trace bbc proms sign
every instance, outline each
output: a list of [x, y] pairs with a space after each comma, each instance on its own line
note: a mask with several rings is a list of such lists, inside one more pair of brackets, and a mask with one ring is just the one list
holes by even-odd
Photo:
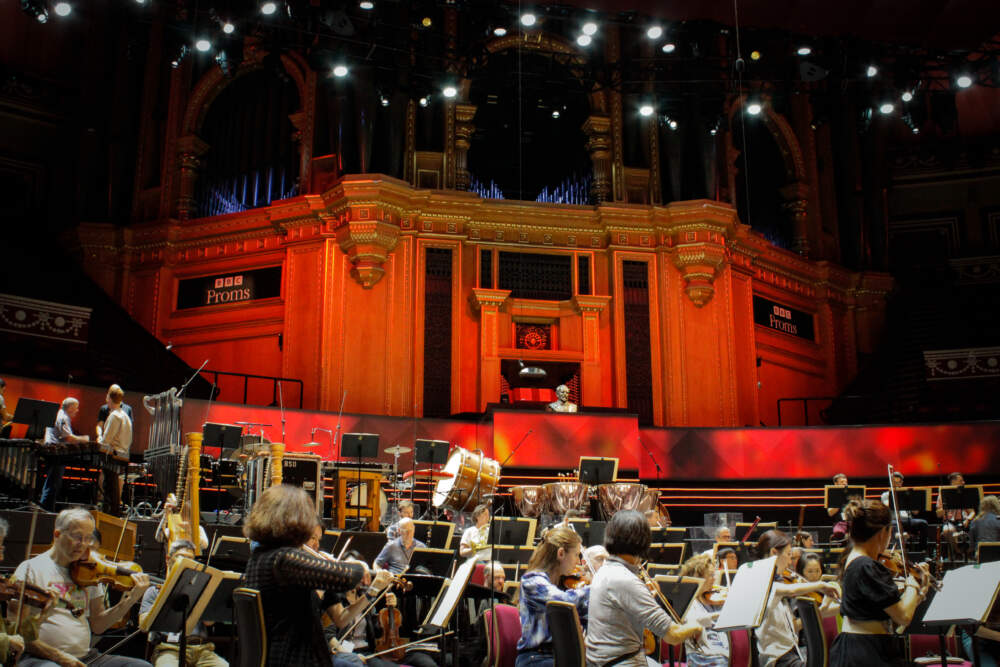
[[180, 280], [178, 284], [177, 309], [183, 309], [230, 304], [276, 297], [280, 296], [281, 276], [281, 266]]
[[815, 341], [814, 317], [811, 313], [794, 309], [779, 303], [754, 295], [753, 302], [754, 320], [756, 324], [784, 333], [811, 341]]

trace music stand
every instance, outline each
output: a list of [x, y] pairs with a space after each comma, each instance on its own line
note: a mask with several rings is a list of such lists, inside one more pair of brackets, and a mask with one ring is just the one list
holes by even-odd
[[54, 425], [60, 408], [60, 404], [41, 400], [26, 398], [20, 398], [17, 403], [12, 422], [29, 425], [24, 439], [35, 440], [44, 439], [46, 434], [46, 428]]
[[665, 575], [656, 575], [654, 579], [663, 595], [677, 613], [679, 617], [684, 618], [687, 614], [690, 606], [695, 599], [702, 582], [700, 578]]
[[347, 540], [351, 540], [349, 550], [357, 551], [365, 562], [372, 563], [387, 543], [386, 533], [363, 531], [344, 531], [340, 532], [333, 550], [329, 553], [340, 554]]
[[221, 535], [215, 540], [208, 558], [208, 562], [221, 563], [224, 569], [244, 571], [251, 554], [250, 540], [248, 538], [226, 535]]
[[647, 552], [647, 561], [659, 564], [675, 564], [680, 565], [683, 561], [683, 557], [685, 552], [686, 544], [682, 543], [667, 543], [651, 544]]
[[729, 593], [714, 627], [719, 631], [753, 629], [761, 625], [773, 585], [777, 556], [772, 556], [766, 559], [746, 563], [740, 566], [730, 585]]
[[1000, 585], [1000, 562], [982, 565], [969, 565], [946, 572], [942, 581], [941, 590], [935, 594], [920, 621], [923, 626], [938, 628], [942, 646], [942, 663], [946, 654], [944, 648], [944, 635], [948, 627], [954, 625], [970, 626], [969, 634], [972, 638], [974, 664], [979, 665], [979, 652], [977, 640], [979, 625], [997, 620], [997, 610], [998, 585]]
[[1000, 542], [981, 542], [977, 544], [976, 554], [977, 562], [982, 563], [986, 563], [1000, 561]]
[[684, 543], [687, 528], [679, 527], [664, 527], [651, 530], [651, 543]]
[[534, 547], [497, 545], [493, 547], [493, 559], [502, 563], [514, 565], [526, 565], [529, 563], [534, 551]]
[[866, 486], [850, 486], [826, 485], [824, 488], [824, 506], [827, 508], [834, 508], [840, 511], [853, 498], [864, 499], [866, 492]]
[[580, 535], [583, 545], [586, 547], [597, 545], [603, 545], [607, 522], [587, 519], [569, 519], [570, 526]]
[[[360, 489], [361, 483], [361, 467], [363, 458], [377, 458], [378, 454], [379, 435], [367, 433], [347, 433], [342, 435], [340, 451], [340, 456], [357, 459], [357, 484]], [[360, 525], [361, 507], [360, 502], [356, 507], [356, 521]], [[360, 490], [359, 491], [359, 502], [360, 500]]]
[[939, 494], [942, 499], [942, 508], [945, 510], [978, 510], [983, 496], [983, 490], [982, 486], [943, 486], [939, 488]]
[[233, 591], [240, 587], [243, 575], [238, 572], [222, 571], [220, 580], [213, 593], [207, 601], [206, 605], [200, 616], [200, 622], [225, 623], [233, 622]]
[[411, 501], [413, 501], [416, 484], [416, 467], [419, 462], [429, 464], [427, 471], [429, 490], [429, 501], [423, 516], [427, 516], [430, 512], [436, 522], [437, 518], [437, 505], [434, 501], [435, 489], [433, 478], [433, 465], [444, 465], [447, 461], [450, 448], [450, 442], [441, 440], [423, 439], [416, 439], [413, 460], [413, 483], [410, 496]]
[[205, 423], [202, 430], [203, 436], [203, 447], [220, 447], [220, 453], [219, 458], [222, 458], [224, 450], [234, 450], [240, 448], [240, 440], [243, 431], [243, 427], [238, 425], [215, 423]]
[[421, 566], [425, 568], [433, 575], [441, 577], [447, 577], [450, 573], [452, 561], [454, 560], [455, 553], [448, 549], [440, 549], [416, 547], [413, 551], [410, 558], [408, 569], [413, 570]]
[[427, 537], [424, 542], [428, 547], [442, 549], [448, 548], [454, 534], [455, 528], [455, 524], [450, 522], [442, 521], [413, 520], [417, 532], [423, 529]]
[[[907, 511], [911, 513], [931, 510], [931, 489], [926, 487], [908, 487], [895, 489], [895, 498], [899, 511]], [[893, 494], [889, 493], [889, 507], [893, 510]]]
[[615, 458], [595, 457], [580, 457], [578, 465], [578, 478], [581, 483], [596, 485], [613, 482], [617, 477], [619, 459]]
[[538, 519], [522, 517], [495, 517], [490, 525], [489, 544], [496, 545], [531, 546], [534, 540]]

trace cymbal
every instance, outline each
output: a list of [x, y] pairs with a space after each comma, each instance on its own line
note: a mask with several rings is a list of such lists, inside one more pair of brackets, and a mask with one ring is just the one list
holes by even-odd
[[412, 449], [408, 447], [403, 446], [395, 445], [384, 450], [384, 453], [394, 456], [410, 452]]

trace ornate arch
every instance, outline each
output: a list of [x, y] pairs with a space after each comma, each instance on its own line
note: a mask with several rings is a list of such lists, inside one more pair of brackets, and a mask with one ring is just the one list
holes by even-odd
[[[801, 146], [792, 128], [784, 116], [774, 111], [772, 107], [768, 96], [761, 96], [765, 123], [775, 140], [785, 163], [787, 182], [792, 183], [807, 183], [808, 177], [805, 162]], [[742, 95], [732, 100], [727, 111], [727, 116], [730, 128], [732, 126], [733, 118], [737, 111], [743, 108], [747, 100], [747, 95]]]

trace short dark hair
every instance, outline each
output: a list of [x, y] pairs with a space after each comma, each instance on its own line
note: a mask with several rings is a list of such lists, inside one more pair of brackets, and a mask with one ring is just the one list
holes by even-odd
[[766, 558], [771, 555], [770, 553], [772, 549], [781, 550], [792, 543], [791, 539], [785, 532], [775, 529], [771, 529], [762, 534], [757, 544], [758, 554], [760, 558]]
[[949, 483], [953, 481], [957, 478], [963, 478], [964, 480], [964, 476], [961, 472], [955, 471], [956, 472], [951, 472], [948, 476]]
[[812, 552], [804, 552], [796, 565], [796, 570], [799, 574], [803, 574], [805, 565], [812, 561], [815, 561], [819, 563], [822, 571], [822, 560], [819, 554]]
[[604, 545], [610, 555], [624, 554], [642, 557], [647, 551], [651, 542], [651, 529], [642, 513], [634, 510], [621, 510], [614, 514], [606, 529]]

